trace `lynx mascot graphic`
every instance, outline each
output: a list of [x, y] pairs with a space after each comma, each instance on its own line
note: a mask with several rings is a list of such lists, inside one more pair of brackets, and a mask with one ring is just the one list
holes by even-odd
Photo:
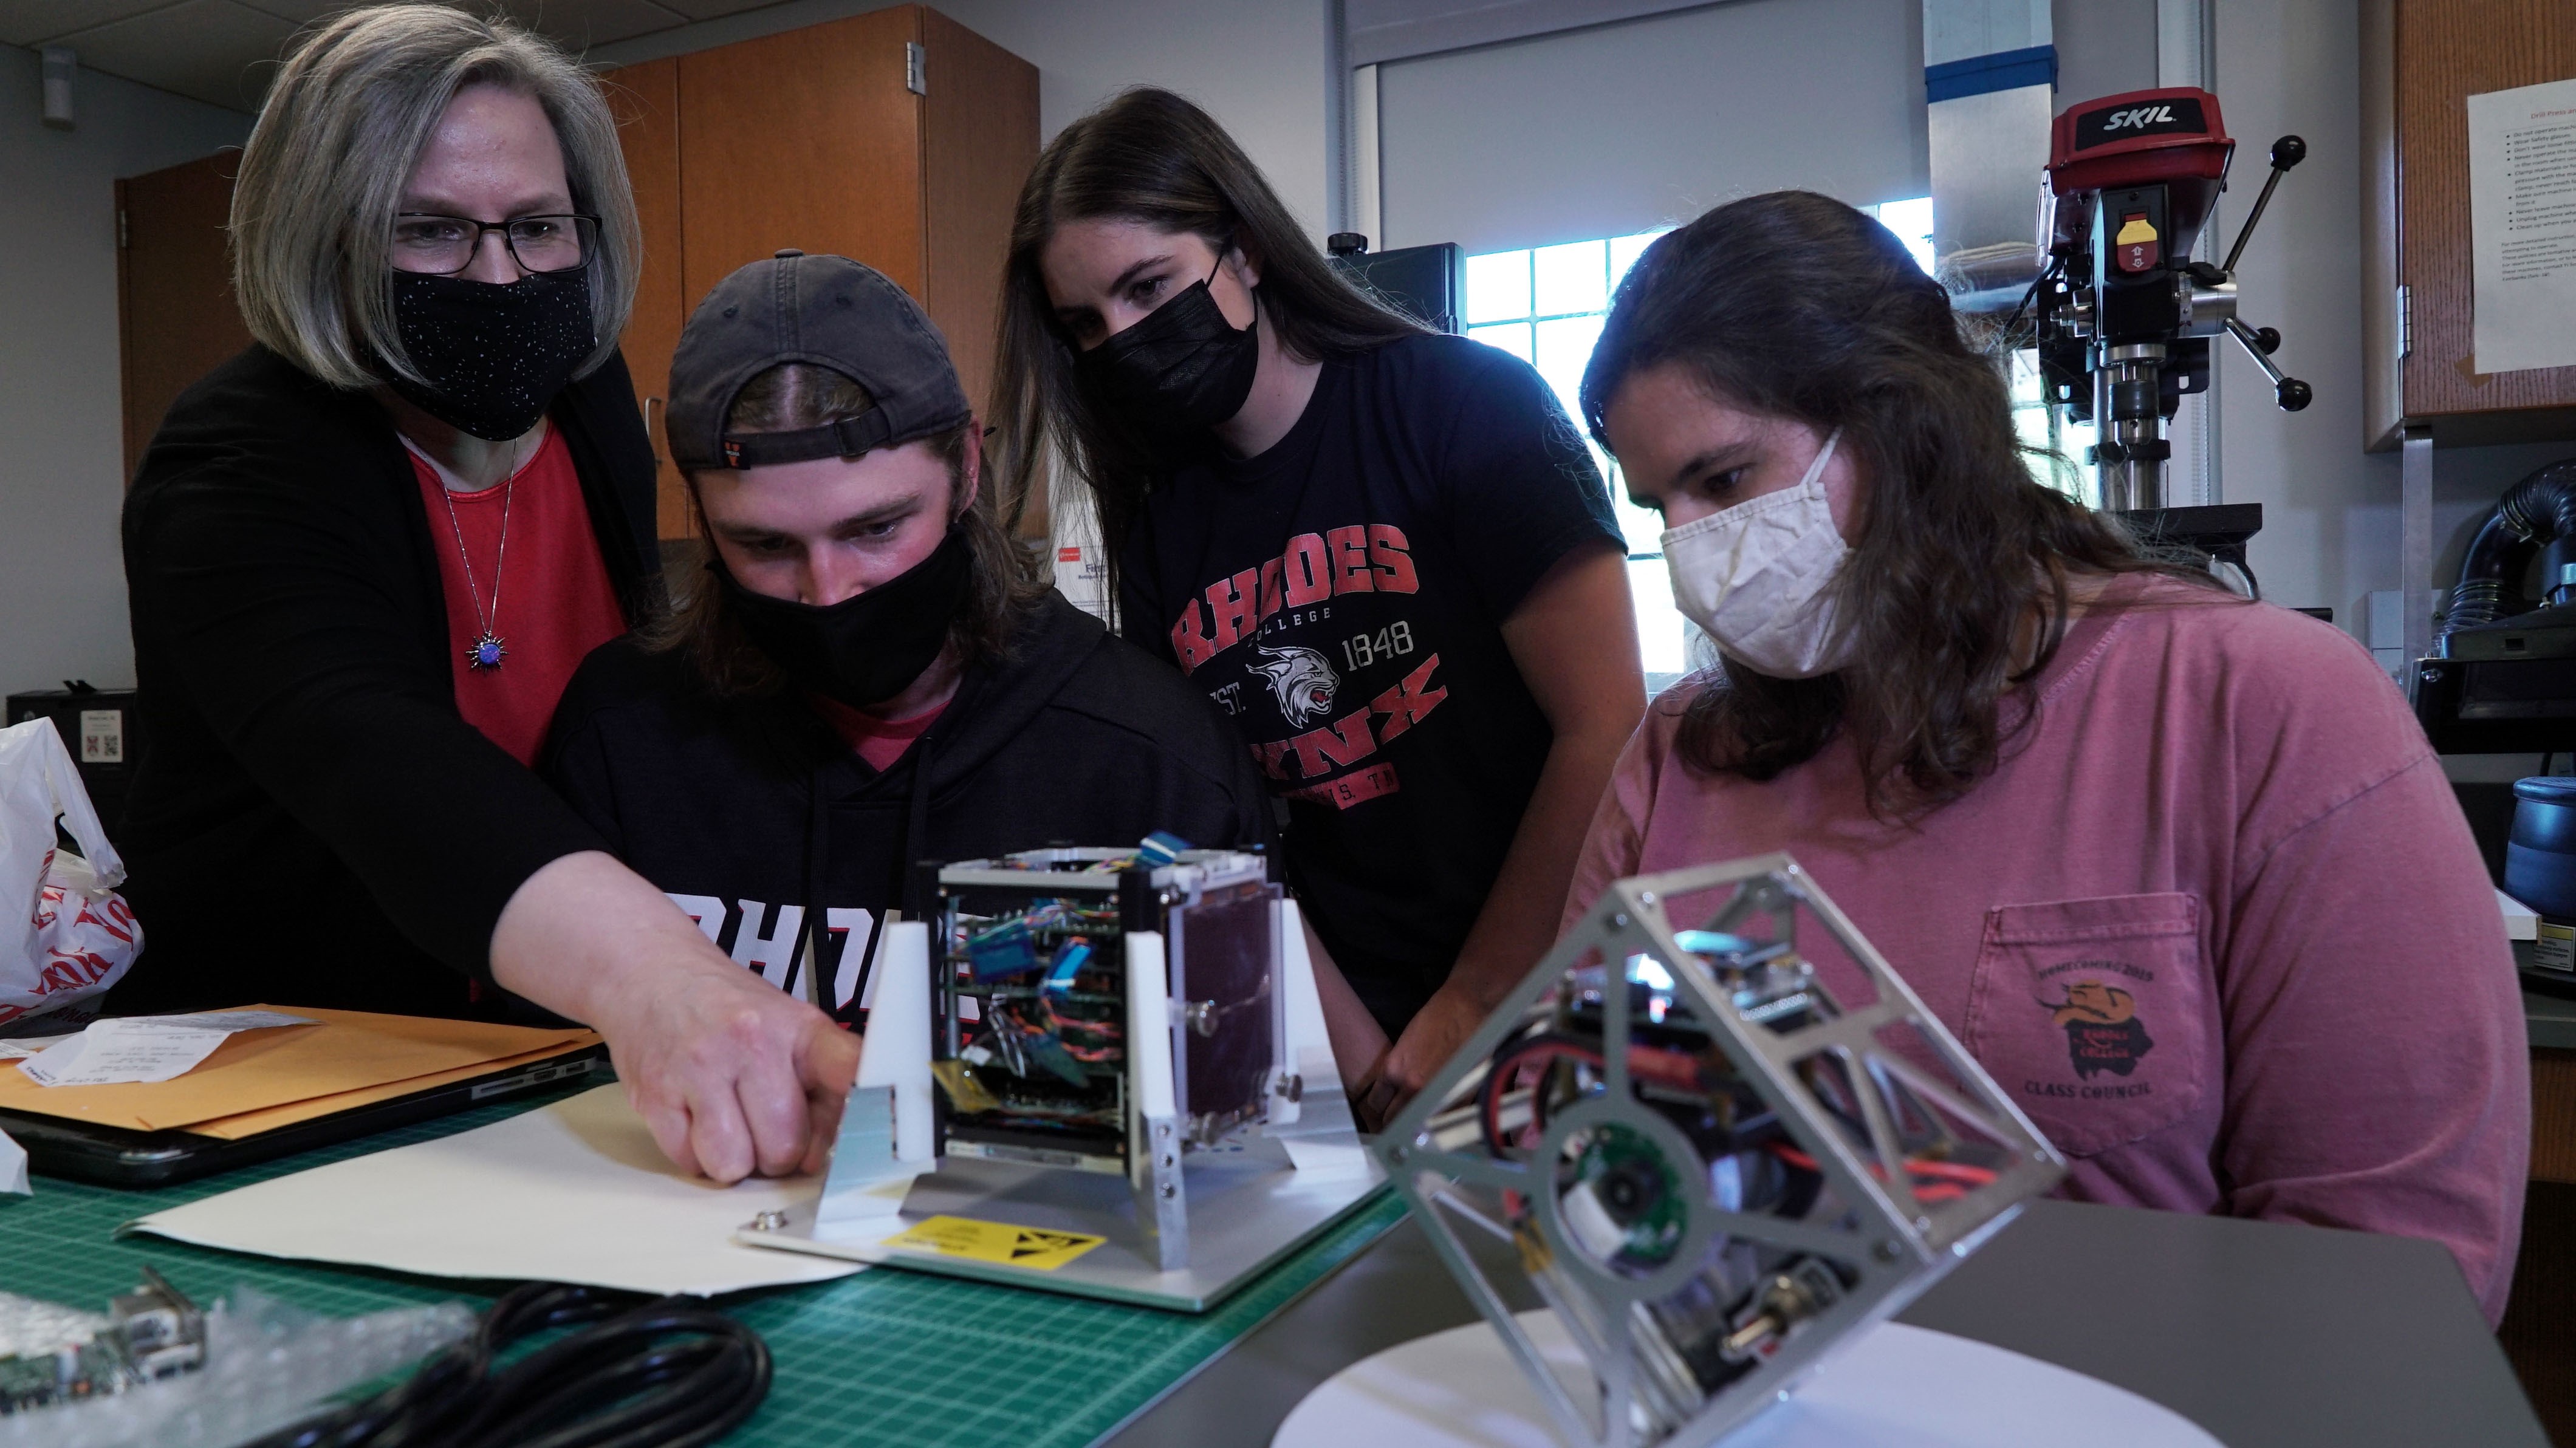
[[1256, 645], [1257, 661], [1249, 666], [1268, 680], [1290, 727], [1302, 729], [1328, 715], [1341, 680], [1321, 653], [1298, 645], [1279, 648]]

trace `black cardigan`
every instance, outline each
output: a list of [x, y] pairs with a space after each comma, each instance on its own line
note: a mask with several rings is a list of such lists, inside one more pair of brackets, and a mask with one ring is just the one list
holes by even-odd
[[[460, 717], [455, 701], [444, 596], [422, 491], [388, 414], [369, 394], [332, 389], [257, 345], [192, 385], [173, 406], [145, 456], [123, 511], [123, 543], [145, 738], [121, 844], [146, 948], [108, 1003], [118, 1014], [265, 1002], [442, 1015], [482, 1014], [500, 1004], [487, 986], [489, 941], [502, 908], [531, 873], [566, 853], [604, 847], [596, 834], [540, 780]], [[551, 412], [570, 449], [610, 578], [630, 624], [643, 618], [658, 595], [652, 457], [622, 357], [564, 391]]]

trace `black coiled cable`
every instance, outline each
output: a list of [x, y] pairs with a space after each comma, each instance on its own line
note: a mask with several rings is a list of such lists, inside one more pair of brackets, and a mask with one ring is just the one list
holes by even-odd
[[[757, 1333], [697, 1299], [677, 1296], [644, 1302], [583, 1287], [530, 1283], [497, 1300], [466, 1339], [439, 1352], [400, 1385], [258, 1441], [249, 1448], [694, 1448], [716, 1441], [748, 1418], [767, 1395], [772, 1373], [770, 1353]], [[493, 1359], [517, 1340], [543, 1330], [578, 1323], [594, 1323], [536, 1350], [496, 1373]]]

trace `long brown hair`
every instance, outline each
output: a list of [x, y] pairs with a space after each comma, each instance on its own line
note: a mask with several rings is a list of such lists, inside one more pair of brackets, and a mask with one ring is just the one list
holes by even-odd
[[998, 426], [993, 467], [1005, 495], [1022, 502], [1042, 480], [1046, 457], [1088, 489], [1098, 508], [1112, 605], [1116, 605], [1125, 544], [1147, 494], [1169, 467], [1166, 450], [1074, 383], [1075, 347], [1056, 320], [1041, 270], [1042, 252], [1061, 223], [1101, 218], [1132, 219], [1170, 234], [1193, 233], [1222, 255], [1237, 247], [1258, 264], [1260, 324], [1272, 327], [1283, 351], [1308, 362], [1354, 355], [1424, 330], [1421, 324], [1361, 293], [1327, 262], [1237, 143], [1201, 108], [1165, 89], [1128, 89], [1058, 133], [1039, 158], [1018, 199], [1006, 268], [991, 414]]
[[[1048, 586], [1035, 576], [1028, 551], [1013, 542], [1000, 523], [993, 489], [987, 485], [954, 519], [971, 554], [972, 587], [966, 603], [950, 626], [950, 642], [965, 665], [1008, 658], [1021, 626]], [[743, 631], [726, 590], [711, 577], [692, 589], [668, 616], [641, 633], [644, 646], [657, 652], [684, 652], [710, 693], [718, 697], [760, 697], [779, 693], [786, 681], [784, 673]], [[875, 404], [872, 395], [852, 377], [816, 363], [783, 363], [760, 372], [742, 386], [728, 412], [727, 433], [793, 432], [863, 414]], [[963, 491], [968, 424], [928, 439], [948, 466], [952, 501]], [[689, 479], [690, 502], [700, 537], [711, 537], [694, 477]], [[709, 570], [722, 566], [710, 556]]]
[[[1858, 536], [1832, 588], [1846, 657], [1866, 662], [1809, 680], [1772, 678], [1726, 660], [1723, 678], [1690, 697], [1675, 748], [1692, 768], [1768, 780], [1815, 756], [1841, 731], [1854, 741], [1871, 811], [1884, 817], [1917, 813], [1965, 794], [2031, 716], [2026, 698], [2007, 708], [2013, 689], [2043, 671], [2065, 637], [2072, 575], [2153, 571], [2208, 580], [2184, 564], [2143, 556], [2120, 527], [2032, 479], [2018, 438], [2001, 360], [1968, 345], [1945, 292], [1884, 226], [1850, 206], [1814, 193], [1781, 191], [1723, 205], [1651, 244], [1621, 284], [1581, 386], [1581, 405], [1596, 438], [1621, 383], [1644, 369], [1678, 364], [1717, 399], [1826, 430], [1836, 428], [1869, 488]], [[2037, 627], [2036, 654], [2016, 664]]]

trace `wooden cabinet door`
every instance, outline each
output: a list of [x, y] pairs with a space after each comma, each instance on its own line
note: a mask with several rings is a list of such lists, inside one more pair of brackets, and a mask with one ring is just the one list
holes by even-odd
[[907, 46], [921, 39], [921, 11], [907, 5], [679, 57], [680, 141], [684, 291], [693, 302], [735, 269], [786, 248], [849, 256], [875, 267], [920, 298], [925, 282], [920, 97], [906, 87]]
[[980, 413], [987, 409], [1005, 259], [1018, 195], [1039, 154], [1039, 76], [1035, 67], [938, 12], [923, 11], [926, 90], [923, 127], [926, 248], [923, 304], [944, 335], [967, 395]]
[[2409, 289], [2409, 347], [2401, 369], [2405, 419], [2434, 424], [2438, 441], [2502, 441], [2524, 431], [2563, 437], [2567, 419], [2551, 420], [2547, 410], [2576, 406], [2576, 366], [2481, 374], [2473, 366], [2473, 262], [2471, 249], [2467, 96], [2576, 77], [2576, 0], [2398, 0], [2394, 13], [2392, 106], [2397, 163], [2399, 281]]
[[690, 536], [691, 526], [684, 482], [670, 463], [663, 426], [670, 361], [687, 314], [689, 301], [683, 282], [678, 86], [679, 60], [668, 58], [622, 68], [602, 78], [615, 114], [639, 220], [643, 248], [635, 306], [621, 343], [656, 457], [657, 533], [666, 540]]
[[126, 474], [129, 484], [147, 446], [177, 396], [213, 368], [248, 346], [251, 340], [231, 292], [226, 240], [233, 177], [239, 152], [227, 152], [117, 182], [121, 367]]

